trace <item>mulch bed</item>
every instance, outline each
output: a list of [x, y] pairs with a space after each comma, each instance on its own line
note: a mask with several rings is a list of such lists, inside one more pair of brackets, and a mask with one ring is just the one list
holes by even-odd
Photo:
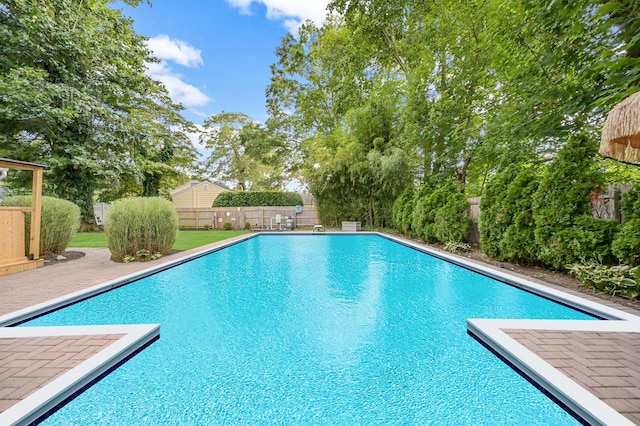
[[85, 256], [85, 253], [80, 251], [65, 251], [64, 253], [58, 254], [50, 253], [43, 255], [44, 261], [44, 266], [48, 266], [60, 263], [63, 263], [78, 259], [79, 259]]

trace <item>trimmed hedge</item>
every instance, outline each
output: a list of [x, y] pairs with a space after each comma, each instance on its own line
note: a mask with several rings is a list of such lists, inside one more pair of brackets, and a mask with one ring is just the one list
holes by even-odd
[[415, 190], [412, 186], [408, 186], [394, 202], [392, 208], [392, 215], [394, 226], [403, 233], [408, 234], [411, 232], [411, 224], [415, 202]]
[[420, 189], [415, 206], [411, 228], [415, 234], [427, 243], [439, 242], [444, 243], [462, 241], [471, 223], [469, 216], [469, 204], [465, 196], [461, 191], [461, 186], [458, 181], [450, 180], [432, 192], [424, 194], [432, 187], [427, 185], [428, 190]]
[[290, 206], [303, 205], [302, 198], [299, 193], [275, 191], [237, 191], [235, 192], [222, 192], [214, 201], [212, 207], [242, 207], [265, 206]]
[[[576, 135], [558, 153], [556, 157], [546, 168], [538, 188], [533, 197], [532, 210], [536, 228], [534, 234], [538, 250], [537, 258], [545, 264], [557, 269], [564, 269], [566, 265], [580, 260], [581, 250], [575, 251], [573, 241], [578, 233], [583, 232], [585, 223], [577, 223], [578, 218], [592, 215], [592, 206], [589, 196], [593, 189], [603, 184], [604, 176], [598, 169], [594, 159], [598, 148], [597, 144], [586, 135]], [[593, 240], [602, 241], [599, 235]], [[602, 229], [605, 233], [610, 231]]]
[[105, 223], [105, 230], [108, 246], [114, 260], [118, 262], [140, 260], [151, 260], [170, 253], [177, 236], [178, 228], [178, 216], [170, 201], [157, 197], [133, 197], [117, 201], [110, 211]]
[[[77, 232], [80, 224], [80, 210], [78, 206], [72, 202], [52, 197], [44, 196], [42, 200], [41, 223], [40, 248], [40, 253], [52, 253], [59, 254], [63, 253]], [[32, 196], [11, 196], [0, 201], [0, 205], [5, 206], [31, 207], [32, 203]], [[25, 213], [25, 242], [26, 254], [29, 254], [29, 242], [31, 218], [31, 213]]]

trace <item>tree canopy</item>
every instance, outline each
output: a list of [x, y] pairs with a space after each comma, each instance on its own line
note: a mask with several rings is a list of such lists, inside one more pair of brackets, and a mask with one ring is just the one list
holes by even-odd
[[[156, 61], [145, 44], [145, 38], [135, 33], [131, 21], [123, 16], [121, 11], [111, 8], [109, 0], [7, 0], [0, 7], [0, 30], [3, 40], [0, 61], [0, 123], [1, 155], [46, 164], [45, 192], [74, 202], [80, 206], [85, 221], [90, 222], [93, 215], [92, 203], [95, 191], [106, 186], [114, 193], [158, 195], [163, 177], [179, 174], [176, 167], [190, 165], [194, 156], [193, 148], [185, 133], [191, 124], [180, 115], [181, 107], [172, 102], [163, 86], [145, 74], [145, 63]], [[133, 6], [138, 1], [127, 1]]]
[[201, 134], [200, 139], [203, 144], [211, 153], [204, 163], [204, 173], [209, 174], [216, 180], [233, 183], [236, 189], [243, 190], [263, 190], [282, 189], [287, 177], [285, 172], [287, 165], [289, 152], [285, 139], [277, 133], [273, 132], [244, 113], [234, 113], [224, 112], [210, 117], [204, 123], [205, 131]]
[[299, 154], [305, 180], [316, 197], [321, 216], [330, 222], [356, 215], [371, 225], [385, 223], [393, 202], [407, 186], [419, 187], [442, 174], [441, 183], [455, 176], [467, 195], [481, 195], [486, 182], [508, 153], [515, 162], [543, 162], [553, 158], [568, 141], [580, 133], [595, 147], [605, 114], [617, 102], [638, 89], [640, 65], [640, 42], [636, 36], [640, 23], [640, 8], [631, 0], [613, 3], [596, 0], [544, 3], [528, 1], [514, 3], [491, 0], [433, 2], [385, 0], [334, 0], [329, 6], [333, 14], [321, 28], [306, 22], [297, 36], [287, 35], [276, 52], [277, 60], [272, 66], [272, 81], [266, 92], [271, 125], [288, 134]]

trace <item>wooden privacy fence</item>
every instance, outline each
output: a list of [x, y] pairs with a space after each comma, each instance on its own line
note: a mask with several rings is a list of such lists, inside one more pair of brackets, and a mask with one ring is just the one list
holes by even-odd
[[[246, 223], [250, 223], [251, 229], [262, 230], [272, 230], [306, 227], [312, 227], [318, 223], [317, 212], [315, 206], [304, 206], [301, 213], [296, 213], [296, 206], [289, 207], [240, 207], [218, 208], [175, 208], [178, 214], [180, 227], [190, 229], [223, 229], [224, 222], [231, 222], [234, 229], [244, 229]], [[276, 221], [280, 218], [280, 224]]]
[[[33, 176], [32, 183], [32, 199], [31, 207], [0, 207], [0, 276], [38, 268], [44, 266], [44, 260], [40, 258], [40, 238], [41, 214], [43, 170], [45, 166], [39, 164], [23, 162], [0, 157], [0, 167], [31, 171]], [[24, 227], [25, 223], [25, 213], [31, 213], [30, 232], [28, 243], [28, 257], [26, 256]]]

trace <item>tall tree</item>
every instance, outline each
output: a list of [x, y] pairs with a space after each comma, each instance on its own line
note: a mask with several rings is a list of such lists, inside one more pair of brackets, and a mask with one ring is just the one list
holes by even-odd
[[384, 82], [393, 82], [393, 91], [383, 92], [394, 105], [393, 146], [403, 150], [410, 166], [410, 183], [430, 181], [433, 175], [457, 176], [467, 194], [479, 195], [507, 152], [522, 162], [532, 158], [552, 159], [577, 133], [596, 142], [605, 115], [614, 103], [638, 88], [640, 10], [636, 1], [607, 2], [600, 0], [553, 2], [484, 0], [435, 2], [408, 0], [333, 0], [329, 8], [335, 13], [320, 29], [306, 24], [298, 38], [289, 35], [277, 51], [278, 61], [272, 68], [272, 83], [267, 91], [269, 111], [274, 124], [288, 124], [294, 140], [300, 140], [300, 158], [307, 162], [304, 175], [312, 191], [322, 192], [326, 211], [344, 214], [346, 208], [362, 211], [366, 198], [331, 196], [327, 194], [356, 193], [355, 169], [369, 177], [370, 164], [363, 160], [370, 152], [356, 134], [354, 118], [379, 94]]
[[391, 210], [394, 201], [406, 187], [412, 183], [411, 171], [408, 157], [400, 147], [394, 122], [397, 118], [396, 105], [398, 94], [394, 82], [386, 82], [362, 107], [352, 109], [342, 121], [340, 126], [328, 135], [318, 137], [308, 140], [305, 144], [306, 164], [304, 168], [304, 174], [311, 190], [315, 196], [321, 218], [325, 223], [337, 225], [342, 219], [360, 220], [371, 226], [388, 226], [392, 223]]
[[283, 136], [254, 121], [250, 116], [242, 113], [228, 113], [224, 112], [213, 116], [207, 119], [204, 124], [206, 130], [201, 136], [201, 141], [211, 153], [204, 163], [205, 172], [211, 175], [215, 179], [225, 182], [233, 182], [236, 188], [242, 190], [260, 190], [281, 189], [287, 177], [285, 171], [287, 164], [288, 146]]
[[[0, 113], [1, 154], [23, 160], [41, 162], [48, 166], [45, 178], [45, 192], [74, 202], [80, 206], [85, 224], [93, 222], [93, 195], [102, 180], [112, 179], [138, 166], [134, 153], [136, 146], [145, 145], [147, 151], [159, 143], [171, 145], [171, 150], [181, 152], [182, 161], [192, 157], [193, 152], [183, 130], [189, 123], [179, 116], [180, 107], [172, 102], [163, 86], [145, 75], [145, 63], [154, 61], [143, 37], [136, 34], [129, 19], [125, 18], [120, 11], [109, 7], [109, 0], [6, 0], [0, 8], [0, 30], [3, 42], [0, 57]], [[139, 1], [129, 0], [127, 4], [136, 5]]]

